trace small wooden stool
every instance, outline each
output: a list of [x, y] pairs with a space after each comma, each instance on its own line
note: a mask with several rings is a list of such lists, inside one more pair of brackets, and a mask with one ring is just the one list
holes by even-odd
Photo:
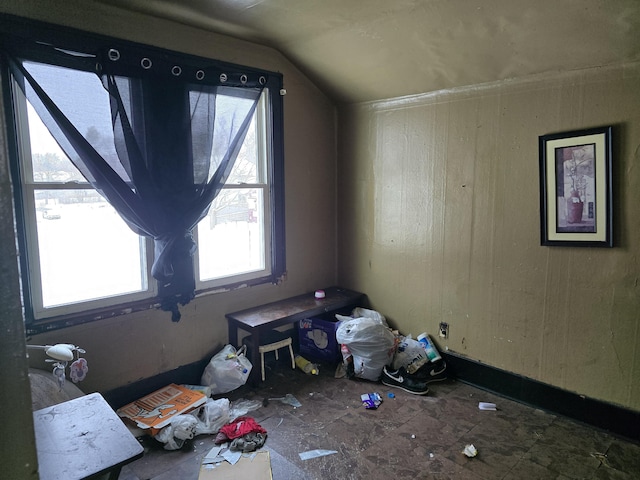
[[275, 353], [276, 360], [279, 360], [278, 353], [278, 349], [283, 348], [288, 346], [291, 358], [292, 369], [295, 369], [295, 362], [293, 350], [292, 345], [292, 338], [290, 337], [285, 338], [285, 339], [268, 344], [258, 346], [258, 350], [260, 355], [261, 369], [262, 381], [265, 381], [265, 370], [264, 353], [274, 351]]

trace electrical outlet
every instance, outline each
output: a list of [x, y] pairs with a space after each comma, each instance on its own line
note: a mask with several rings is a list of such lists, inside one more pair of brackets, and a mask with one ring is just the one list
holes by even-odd
[[446, 338], [448, 338], [449, 332], [449, 324], [442, 321], [439, 325], [439, 337]]

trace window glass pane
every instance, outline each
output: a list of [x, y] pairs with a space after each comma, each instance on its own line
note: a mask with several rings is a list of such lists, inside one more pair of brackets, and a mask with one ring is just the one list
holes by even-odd
[[246, 183], [250, 184], [259, 183], [257, 163], [259, 158], [257, 140], [258, 136], [256, 130], [256, 116], [255, 113], [246, 136], [228, 180], [228, 184], [239, 184]]
[[67, 182], [74, 181], [86, 183], [86, 181], [55, 141], [29, 102], [27, 102], [27, 111], [29, 127], [30, 143], [30, 147], [32, 155], [32, 171], [31, 180], [35, 182]]
[[264, 211], [262, 197], [263, 189], [224, 189], [213, 202], [208, 214], [198, 225], [197, 232], [200, 281], [203, 281], [265, 269], [264, 218]]
[[111, 206], [93, 190], [77, 189], [73, 190], [35, 190], [37, 239], [39, 247], [39, 263], [41, 275], [41, 288], [44, 308], [102, 298], [146, 290], [146, 270], [144, 266], [144, 243], [140, 237], [131, 231]]
[[[24, 62], [24, 66], [73, 126], [102, 156], [107, 163], [125, 180], [129, 180], [128, 175], [118, 159], [114, 141], [112, 119], [109, 94], [102, 84], [99, 77], [93, 73], [57, 66], [31, 62]], [[31, 142], [42, 143], [48, 147], [53, 142], [56, 152], [61, 150], [45, 128], [44, 131], [48, 139], [43, 139], [31, 133]], [[78, 155], [69, 139], [60, 139], [65, 150], [73, 159]], [[53, 120], [49, 121], [45, 119], [44, 123], [54, 131], [62, 131]], [[129, 95], [128, 82], [120, 80], [123, 84], [123, 95]], [[38, 116], [29, 114], [30, 131], [36, 124], [31, 119]]]

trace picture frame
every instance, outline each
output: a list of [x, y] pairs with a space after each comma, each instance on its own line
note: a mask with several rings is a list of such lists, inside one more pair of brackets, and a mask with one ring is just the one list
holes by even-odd
[[603, 247], [613, 247], [612, 222], [612, 157], [611, 144], [612, 126], [606, 126], [595, 128], [549, 134], [539, 136], [540, 188], [541, 244], [545, 246]]

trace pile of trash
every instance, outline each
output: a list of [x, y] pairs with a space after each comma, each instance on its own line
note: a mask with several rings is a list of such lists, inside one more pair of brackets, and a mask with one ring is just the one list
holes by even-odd
[[267, 432], [251, 418], [247, 417], [247, 413], [260, 407], [263, 402], [244, 400], [231, 404], [228, 398], [212, 399], [212, 395], [227, 393], [238, 388], [246, 383], [253, 365], [246, 357], [246, 347], [236, 350], [232, 345], [227, 345], [213, 356], [203, 372], [200, 385], [182, 385], [170, 384], [117, 410], [117, 414], [163, 444], [165, 450], [176, 450], [182, 448], [186, 441], [202, 434], [227, 434], [218, 443], [229, 442], [229, 449], [246, 453], [261, 448], [266, 440]]
[[[265, 400], [279, 400], [296, 407], [300, 405], [294, 397], [248, 401], [243, 400], [232, 405], [227, 397], [214, 400], [211, 396], [227, 393], [245, 384], [253, 367], [246, 356], [246, 346], [236, 350], [232, 345], [227, 345], [211, 358], [202, 375], [201, 385], [195, 386], [171, 384], [117, 410], [118, 414], [164, 444], [165, 450], [176, 450], [182, 448], [186, 441], [202, 434], [217, 435], [216, 443], [229, 443], [228, 450], [246, 453], [262, 448], [268, 433], [247, 414], [261, 406]], [[383, 315], [376, 311], [357, 307], [350, 316], [335, 314], [339, 323], [335, 334], [342, 353], [342, 360], [335, 377], [358, 378], [398, 388], [417, 395], [425, 395], [429, 391], [427, 385], [447, 378], [446, 364], [429, 335], [423, 333], [415, 339], [391, 329]], [[377, 394], [369, 395], [362, 400], [367, 408], [377, 408], [383, 399]]]
[[263, 402], [259, 400], [239, 400], [232, 403], [228, 398], [212, 399], [209, 387], [170, 384], [117, 410], [118, 415], [164, 445], [164, 450], [177, 450], [182, 448], [186, 441], [202, 434], [217, 435], [216, 443], [230, 443], [229, 449], [246, 453], [258, 449], [263, 446], [268, 433], [252, 418], [247, 416], [248, 413], [261, 407]]
[[435, 344], [427, 333], [422, 333], [415, 339], [410, 335], [402, 335], [390, 328], [384, 316], [376, 311], [358, 307], [353, 310], [351, 316], [336, 314], [336, 318], [340, 323], [336, 331], [336, 340], [340, 344], [343, 361], [336, 372], [336, 377], [358, 378], [376, 382], [381, 381], [384, 385], [400, 388], [412, 394], [424, 395], [428, 393], [428, 384], [446, 379], [446, 363], [439, 353]]
[[351, 317], [336, 314], [336, 318], [340, 323], [336, 331], [336, 339], [341, 346], [343, 361], [347, 367], [347, 376], [352, 376], [376, 382], [380, 377], [384, 366], [391, 364], [396, 350], [396, 337], [388, 325], [384, 316], [375, 311], [357, 307], [353, 312]]

